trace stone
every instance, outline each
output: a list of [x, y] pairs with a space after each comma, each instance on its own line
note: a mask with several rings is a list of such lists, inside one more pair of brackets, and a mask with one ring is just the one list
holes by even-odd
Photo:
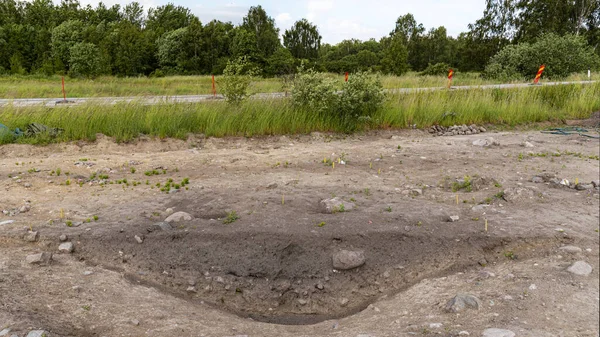
[[592, 266], [587, 263], [583, 261], [577, 261], [567, 269], [567, 271], [576, 275], [585, 276], [590, 275], [593, 269]]
[[579, 247], [573, 246], [568, 245], [570, 246], [564, 246], [559, 248], [560, 251], [569, 253], [573, 253], [573, 254], [577, 253], [581, 253], [582, 251], [583, 250]]
[[27, 337], [50, 337], [49, 333], [44, 330], [32, 330], [34, 331], [30, 331], [26, 336]]
[[532, 182], [535, 183], [543, 183], [544, 181], [544, 179], [543, 178], [538, 176], [534, 176], [532, 179]]
[[342, 298], [339, 300], [340, 306], [344, 307], [349, 303], [349, 299], [345, 298]]
[[268, 185], [267, 188], [268, 189], [274, 189], [278, 187], [278, 184], [276, 183], [272, 183]]
[[483, 127], [479, 127], [479, 131], [482, 132], [486, 132], [487, 130]]
[[165, 221], [166, 222], [170, 223], [171, 222], [190, 221], [194, 218], [188, 213], [184, 212], [176, 212], [166, 218]]
[[362, 266], [366, 262], [365, 255], [363, 251], [356, 251], [342, 250], [333, 254], [332, 260], [334, 269], [341, 270], [348, 270]]
[[33, 186], [29, 183], [25, 183], [22, 185], [26, 188], [30, 188]]
[[593, 185], [591, 184], [577, 184], [575, 187], [576, 190], [580, 190], [580, 191], [592, 189], [593, 187]]
[[478, 139], [474, 141], [473, 141], [472, 145], [476, 146], [487, 147], [500, 145], [494, 138], [490, 137], [488, 138], [482, 139]]
[[23, 239], [28, 242], [34, 242], [38, 240], [39, 234], [37, 231], [28, 231], [28, 233], [24, 235]]
[[516, 336], [514, 332], [510, 331], [511, 330], [492, 328], [490, 328], [483, 331], [482, 337], [514, 337]]
[[524, 147], [528, 148], [532, 148], [535, 146], [531, 143], [526, 141], [521, 144]]
[[169, 223], [167, 222], [158, 222], [152, 225], [155, 227], [159, 227], [161, 230], [165, 231], [169, 231], [173, 229]]
[[529, 287], [529, 290], [537, 290], [537, 286], [535, 284], [531, 284]]
[[165, 213], [167, 216], [173, 214], [174, 212], [175, 211], [171, 208], [167, 208], [165, 211]]
[[469, 332], [465, 331], [461, 331], [457, 334], [460, 336], [469, 336], [470, 334]]
[[26, 256], [26, 262], [30, 264], [44, 265], [49, 264], [52, 258], [52, 253], [44, 252], [40, 253], [34, 254]]
[[135, 326], [139, 326], [140, 323], [139, 320], [135, 319], [132, 319], [130, 322], [131, 324]]
[[8, 336], [8, 334], [9, 334], [11, 330], [8, 328], [1, 330], [0, 333], [0, 337]]
[[143, 242], [143, 237], [141, 236], [135, 235], [134, 238], [137, 242], [138, 244], [142, 244]]
[[481, 205], [477, 205], [471, 208], [472, 211], [475, 212], [485, 212], [490, 206], [491, 205], [482, 204]]
[[481, 303], [480, 299], [475, 296], [471, 294], [458, 294], [447, 302], [445, 308], [446, 311], [455, 313], [460, 312], [467, 308], [476, 309], [474, 310], [479, 310]]
[[315, 285], [315, 289], [316, 288], [319, 290], [323, 290], [324, 288], [323, 284], [319, 283]]
[[3, 221], [0, 221], [0, 225], [4, 225], [14, 223], [14, 220], [7, 220]]
[[61, 236], [60, 234], [59, 240], [62, 242], [64, 242], [68, 240], [68, 236], [66, 234], [62, 234]]
[[421, 189], [417, 189], [415, 188], [410, 190], [410, 194], [414, 196], [421, 196], [423, 194], [423, 190]]
[[189, 293], [196, 293], [197, 291], [195, 287], [191, 286], [187, 287], [186, 291]]
[[430, 329], [437, 329], [442, 328], [443, 324], [441, 323], [430, 323], [429, 326]]
[[298, 303], [301, 305], [305, 305], [309, 302], [306, 300], [302, 299], [298, 299]]
[[330, 214], [339, 212], [343, 212], [351, 210], [353, 208], [353, 204], [349, 202], [345, 202], [338, 197], [328, 199], [324, 199], [320, 201], [320, 207], [322, 212], [325, 213]]
[[72, 242], [65, 242], [61, 244], [60, 244], [58, 248], [60, 252], [65, 253], [72, 253], [74, 249], [74, 246]]
[[600, 187], [600, 180], [595, 180], [591, 182], [594, 187], [596, 188]]
[[31, 208], [29, 204], [26, 204], [24, 205], [19, 208], [19, 212], [21, 213], [25, 213], [29, 211], [30, 209]]
[[88, 276], [93, 274], [93, 271], [84, 271], [83, 274], [84, 276]]
[[454, 216], [449, 216], [448, 221], [451, 222], [455, 222], [459, 221], [459, 216], [457, 215], [452, 215]]

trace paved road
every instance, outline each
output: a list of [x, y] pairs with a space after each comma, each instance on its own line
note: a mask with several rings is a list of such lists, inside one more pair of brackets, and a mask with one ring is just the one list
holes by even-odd
[[[177, 103], [193, 103], [209, 101], [215, 99], [212, 95], [181, 95], [177, 96], [140, 96], [118, 97], [98, 97], [76, 98], [69, 98], [66, 104], [71, 105], [93, 104], [98, 105], [114, 105], [120, 103], [129, 103], [134, 102], [148, 105], [152, 105], [172, 102]], [[0, 99], [0, 108], [11, 105], [20, 107], [35, 106], [46, 106], [48, 107], [61, 106], [65, 104], [61, 98], [30, 98], [26, 99]], [[522, 88], [531, 87], [530, 84], [524, 83], [522, 84], [501, 84], [474, 86], [455, 86], [451, 88], [454, 90], [490, 89], [505, 88]], [[446, 88], [438, 87], [431, 87], [429, 88], [407, 88], [387, 89], [386, 91], [392, 93], [407, 93], [423, 91], [427, 91], [446, 90]], [[261, 93], [253, 96], [254, 99], [271, 99], [284, 97], [285, 93]], [[597, 81], [579, 81], [575, 82], [546, 82], [542, 84], [545, 86], [576, 84], [585, 84], [594, 83]], [[216, 100], [223, 99], [223, 95], [217, 95]]]

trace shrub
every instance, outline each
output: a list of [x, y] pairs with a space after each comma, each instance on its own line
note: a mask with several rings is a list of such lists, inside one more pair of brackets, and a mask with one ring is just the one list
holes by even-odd
[[[420, 74], [422, 76], [428, 76], [426, 75], [435, 76], [444, 76], [448, 75], [449, 69], [452, 67], [446, 63], [437, 63], [433, 65], [432, 64], [428, 64], [427, 68], [423, 70]], [[455, 73], [456, 73], [456, 69], [453, 69]]]
[[305, 70], [302, 64], [298, 70], [298, 74], [294, 80], [292, 87], [292, 102], [295, 108], [320, 114], [325, 113], [330, 113], [338, 99], [336, 92], [335, 81], [329, 77], [324, 73], [319, 73], [312, 69]]
[[563, 78], [575, 72], [582, 72], [588, 69], [598, 69], [600, 65], [599, 58], [583, 37], [572, 35], [560, 36], [552, 33], [541, 36], [535, 43], [523, 43], [507, 46], [492, 57], [484, 72], [485, 77], [505, 80], [524, 79], [530, 79], [534, 77], [540, 65], [544, 64], [546, 68], [543, 76], [549, 78]]
[[70, 48], [70, 76], [77, 76], [92, 77], [98, 75], [100, 71], [100, 58], [98, 49], [93, 43], [77, 43]]
[[223, 73], [223, 78], [219, 81], [222, 85], [221, 90], [227, 102], [234, 104], [238, 104], [251, 95], [248, 89], [254, 77], [258, 73], [258, 69], [250, 64], [246, 56], [245, 56], [232, 60], [228, 61]]
[[336, 106], [337, 113], [343, 123], [346, 130], [351, 131], [358, 127], [359, 122], [365, 122], [370, 121], [371, 117], [382, 107], [385, 97], [382, 84], [379, 78], [367, 72], [358, 72], [351, 75], [348, 81], [344, 83], [343, 89], [339, 97], [339, 102]]

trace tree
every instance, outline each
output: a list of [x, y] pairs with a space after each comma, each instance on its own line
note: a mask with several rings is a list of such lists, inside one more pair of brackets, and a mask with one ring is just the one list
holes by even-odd
[[137, 2], [134, 1], [126, 5], [123, 12], [122, 16], [124, 20], [139, 28], [140, 28], [144, 25], [145, 21], [143, 6], [142, 6]]
[[408, 52], [406, 47], [404, 44], [404, 40], [401, 34], [398, 34], [391, 37], [382, 39], [381, 43], [384, 47], [383, 56], [381, 63], [382, 71], [385, 73], [397, 75], [401, 75], [408, 71]]
[[186, 58], [184, 40], [187, 33], [187, 27], [183, 27], [166, 33], [157, 41], [157, 58], [161, 67], [161, 68], [174, 70], [175, 72], [183, 70], [182, 64]]
[[247, 15], [243, 18], [243, 22], [241, 28], [253, 34], [255, 38], [255, 43], [256, 49], [263, 58], [268, 58], [280, 47], [279, 33], [279, 29], [276, 28], [274, 19], [268, 16], [262, 7], [260, 5], [255, 7], [250, 7]]
[[248, 89], [254, 77], [259, 71], [249, 62], [245, 56], [233, 59], [227, 62], [221, 81], [223, 94], [228, 103], [238, 104], [251, 95]]
[[316, 59], [318, 55], [322, 37], [319, 34], [317, 27], [304, 19], [297, 21], [290, 30], [286, 30], [283, 36], [284, 46], [291, 52], [294, 57], [302, 59]]
[[234, 28], [232, 24], [228, 22], [225, 23], [217, 20], [214, 20], [205, 25], [202, 34], [202, 39], [204, 42], [202, 56], [204, 67], [203, 72], [209, 74], [221, 74], [225, 67], [228, 59], [230, 55], [231, 43]]
[[78, 20], [70, 20], [64, 22], [52, 30], [51, 45], [52, 53], [53, 57], [57, 59], [68, 68], [70, 57], [70, 48], [77, 43], [82, 42], [83, 23]]
[[189, 9], [182, 6], [176, 6], [171, 3], [170, 4], [149, 9], [146, 24], [146, 29], [155, 32], [157, 37], [161, 37], [164, 33], [188, 26], [194, 17], [191, 13]]
[[293, 56], [289, 50], [285, 48], [279, 47], [267, 60], [267, 65], [264, 73], [268, 76], [279, 76], [291, 74], [295, 73], [295, 60]]
[[70, 66], [69, 75], [74, 76], [93, 77], [99, 74], [101, 67], [99, 51], [95, 44], [82, 42], [74, 45], [70, 48], [70, 58], [69, 62]]
[[407, 59], [407, 63], [415, 70], [421, 70], [428, 64], [422, 60], [427, 57], [424, 45], [423, 36], [425, 29], [422, 24], [418, 24], [412, 14], [409, 13], [399, 17], [396, 22], [395, 29], [390, 34], [390, 36], [399, 38], [402, 43], [406, 48], [408, 54]]

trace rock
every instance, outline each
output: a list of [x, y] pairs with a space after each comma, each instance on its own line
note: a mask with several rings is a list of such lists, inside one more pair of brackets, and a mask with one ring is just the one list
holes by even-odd
[[135, 326], [139, 326], [140, 323], [139, 320], [135, 319], [132, 319], [130, 322], [131, 324]]
[[564, 252], [571, 253], [578, 253], [582, 252], [582, 249], [580, 247], [572, 246], [563, 246], [558, 249]]
[[532, 182], [535, 183], [543, 183], [544, 181], [544, 179], [543, 178], [538, 176], [534, 176], [532, 179]]
[[349, 303], [349, 299], [345, 298], [342, 298], [339, 300], [340, 306], [344, 307]]
[[301, 305], [305, 305], [309, 302], [306, 300], [302, 299], [298, 299], [298, 303]]
[[173, 229], [169, 223], [167, 222], [158, 222], [152, 225], [155, 227], [159, 227], [161, 230], [165, 231], [169, 231]]
[[268, 189], [274, 189], [278, 187], [278, 184], [276, 183], [272, 183], [268, 185], [267, 188]]
[[493, 328], [490, 328], [483, 331], [482, 337], [515, 337], [515, 333], [509, 330]]
[[465, 331], [461, 331], [457, 334], [460, 336], [469, 336], [470, 334], [469, 332]]
[[195, 287], [191, 286], [187, 287], [186, 291], [189, 293], [196, 293], [197, 291]]
[[64, 242], [68, 240], [68, 236], [66, 234], [62, 234], [61, 236], [60, 234], [59, 240], [62, 242]]
[[93, 274], [93, 271], [84, 271], [83, 274], [84, 276], [88, 276]]
[[537, 290], [537, 286], [535, 284], [531, 284], [529, 287], [529, 290]]
[[332, 260], [334, 269], [341, 270], [347, 270], [351, 269], [356, 268], [363, 265], [366, 261], [365, 256], [363, 251], [356, 251], [342, 250], [333, 254]]
[[7, 328], [0, 331], [0, 337], [8, 336], [8, 334], [9, 334], [11, 330]]
[[491, 137], [484, 139], [479, 139], [475, 140], [472, 144], [475, 146], [488, 147], [496, 145], [500, 145], [499, 142], [498, 142]]
[[474, 212], [485, 212], [488, 207], [489, 209], [490, 205], [482, 204], [481, 205], [477, 205], [471, 208], [473, 209], [470, 209]]
[[423, 190], [421, 189], [411, 189], [410, 192], [411, 195], [416, 196], [421, 196], [423, 194]]
[[454, 216], [449, 216], [448, 221], [451, 222], [455, 222], [459, 221], [459, 216], [457, 215], [452, 215]]
[[135, 235], [134, 238], [137, 242], [138, 244], [142, 244], [143, 242], [143, 236], [141, 236]]
[[19, 212], [22, 213], [28, 212], [30, 209], [31, 208], [29, 204], [26, 204], [24, 205], [19, 208]]
[[38, 240], [39, 234], [37, 231], [28, 231], [28, 233], [24, 235], [23, 239], [28, 242], [34, 242]]
[[479, 127], [479, 131], [482, 132], [486, 132], [487, 130], [483, 127]]
[[71, 289], [74, 291], [79, 293], [80, 291], [81, 293], [82, 287], [77, 285], [75, 287], [74, 285]]
[[60, 244], [58, 248], [60, 252], [65, 253], [72, 253], [74, 249], [73, 243], [71, 242], [65, 242], [61, 244]]
[[3, 221], [0, 221], [0, 225], [2, 225], [14, 223], [14, 220], [7, 220]]
[[457, 294], [455, 297], [448, 301], [445, 307], [445, 311], [456, 313], [462, 311], [467, 308], [471, 308], [477, 310], [481, 307], [481, 302], [476, 296], [469, 294]]
[[323, 284], [319, 283], [315, 285], [315, 289], [316, 288], [319, 290], [323, 290], [324, 288]]
[[46, 265], [49, 264], [52, 258], [52, 253], [44, 252], [40, 253], [34, 254], [26, 256], [26, 262], [30, 264]]
[[30, 331], [26, 336], [27, 337], [50, 337], [49, 333], [44, 330], [32, 330], [34, 331]]
[[577, 261], [567, 269], [567, 271], [576, 275], [585, 276], [590, 275], [593, 269], [592, 266], [587, 263], [583, 261]]
[[347, 211], [351, 210], [353, 207], [353, 203], [346, 203], [338, 197], [328, 199], [324, 199], [320, 201], [320, 207], [322, 212], [328, 214]]
[[173, 214], [174, 212], [175, 211], [171, 208], [167, 208], [165, 211], [165, 213], [167, 216]]
[[596, 188], [600, 187], [600, 180], [595, 180], [591, 182], [594, 187]]
[[531, 148], [536, 147], [531, 143], [526, 141], [522, 143], [521, 146], [528, 148]]
[[584, 190], [588, 190], [593, 188], [594, 186], [591, 184], [577, 184], [575, 187], [576, 190], [580, 190], [580, 191]]
[[176, 212], [166, 218], [165, 221], [166, 222], [170, 223], [171, 222], [190, 221], [194, 218], [188, 213], [184, 212]]
[[442, 328], [443, 324], [441, 323], [430, 323], [429, 326], [430, 329], [438, 329]]

